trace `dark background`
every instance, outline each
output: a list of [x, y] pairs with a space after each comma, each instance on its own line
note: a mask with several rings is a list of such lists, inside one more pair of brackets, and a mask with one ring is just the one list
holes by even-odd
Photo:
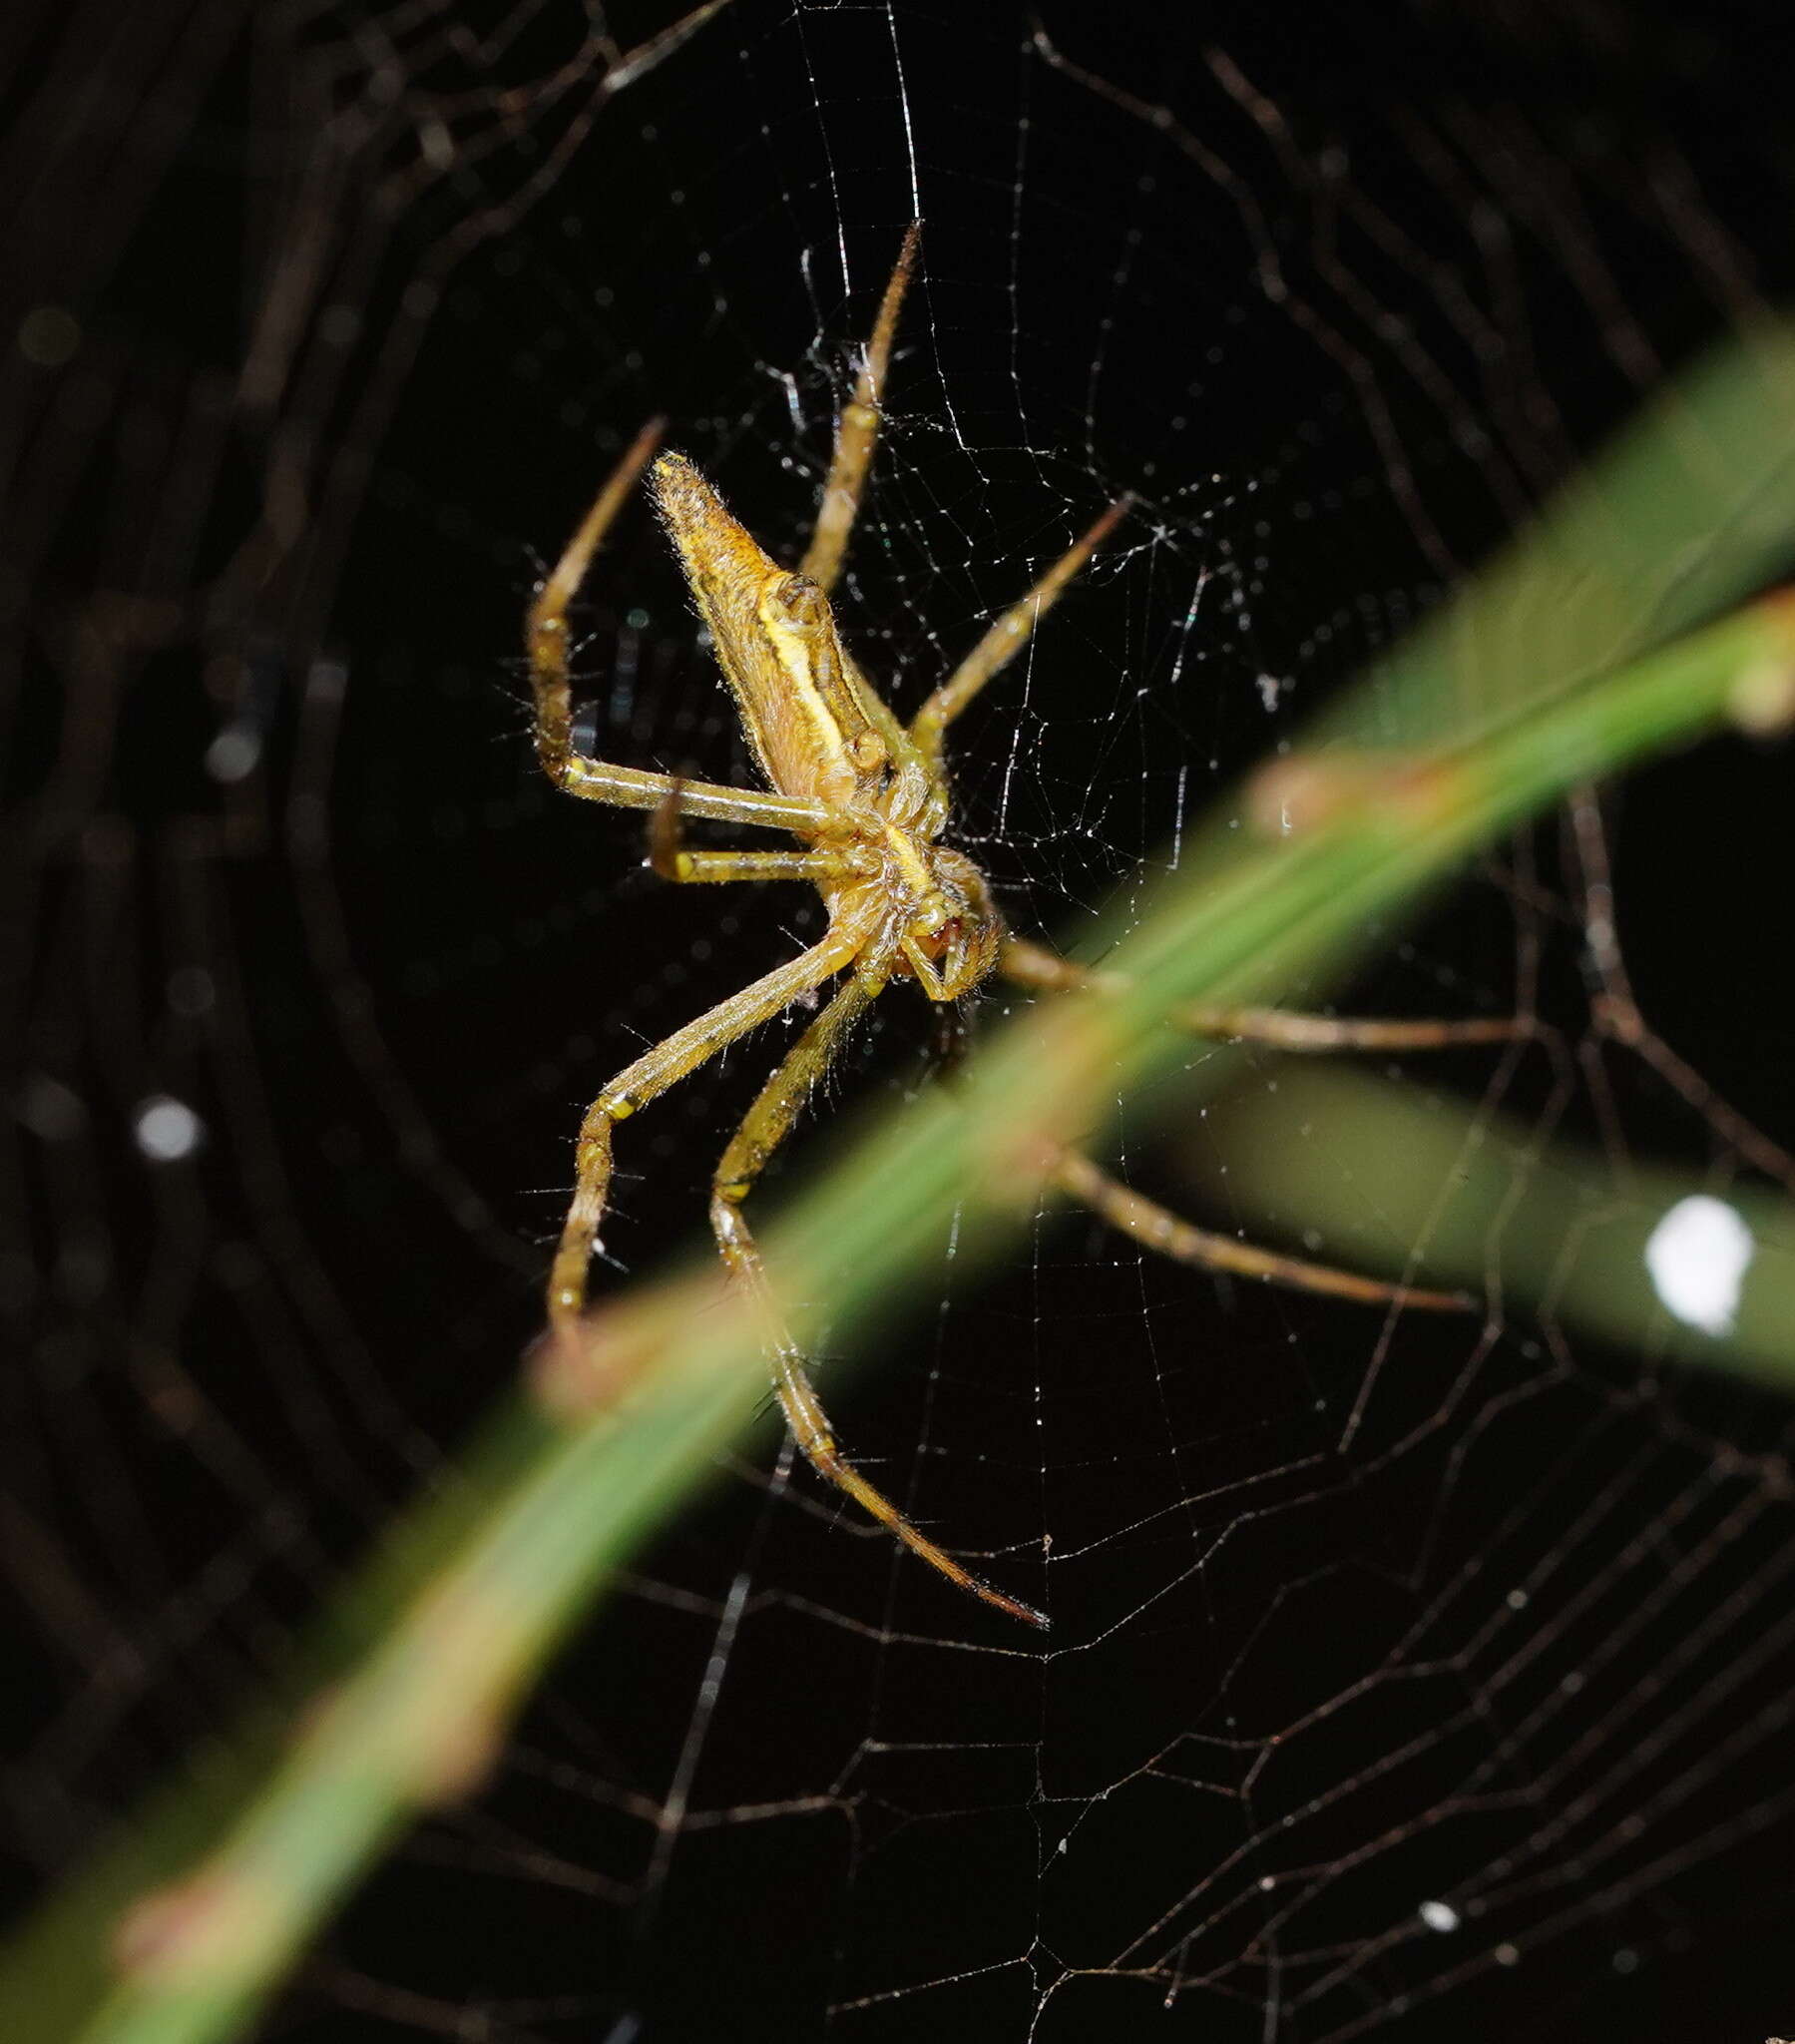
[[[19, 684], [7, 696], [5, 1305], [18, 1755], [6, 1784], [23, 1897], [70, 1868], [177, 1755], [227, 1726], [346, 1567], [509, 1382], [531, 1333], [580, 1109], [614, 1068], [814, 930], [796, 892], [670, 896], [643, 871], [633, 819], [555, 797], [533, 772], [517, 632], [534, 578], [642, 418], [659, 410], [770, 547], [798, 550], [849, 360], [909, 218], [927, 222], [875, 494], [840, 608], [865, 662], [906, 709], [1120, 488], [1142, 499], [1126, 534], [958, 737], [966, 837], [1024, 931], [1070, 928], [1488, 553], [1651, 388], [1789, 286], [1788, 37], [1769, 9], [1048, 6], [978, 8], [736, 4], [625, 88], [577, 6], [288, 11], [154, 3], [131, 12], [25, 9], [8, 35], [5, 618]], [[830, 1392], [845, 1437], [910, 1509], [1056, 1613], [1051, 1656], [896, 1556], [781, 1460], [770, 1422], [562, 1658], [486, 1792], [404, 1843], [309, 1959], [268, 2034], [309, 2038], [1030, 2037], [1753, 2039], [1790, 2026], [1785, 1409], [1766, 1395], [1610, 1354], [1518, 1312], [1495, 1339], [1212, 1282], [1142, 1259], [1085, 1223], [1045, 1219], [1012, 1269], [913, 1302], [876, 1367]], [[1789, 842], [1786, 755], [1733, 743], [1638, 775], [1610, 808], [1622, 941], [1655, 1029], [1773, 1140], [1795, 1131], [1787, 1009], [1774, 996]], [[1508, 1013], [1530, 969], [1567, 1058], [1411, 1060], [1409, 1080], [1600, 1142], [1620, 1198], [1631, 1155], [1730, 1173], [1721, 1125], [1591, 1035], [1576, 862], [1556, 819], [1491, 859], [1354, 997], [1380, 1013]], [[595, 751], [724, 779], [745, 766], [661, 540], [638, 512], [607, 551], [582, 612]], [[711, 1156], [786, 1035], [776, 1027], [628, 1130], [612, 1251], [638, 1271], [694, 1237]], [[894, 1000], [834, 1084], [839, 1107], [925, 1084], [941, 1047], [921, 1003]], [[131, 1132], [157, 1094], [191, 1103], [206, 1132], [193, 1158], [155, 1166]], [[1129, 1128], [1138, 1183], [1232, 1219]], [[599, 32], [634, 50], [674, 17], [654, 3], [610, 10]], [[1340, 1420], [1376, 1375], [1369, 1419], [1343, 1446]]]

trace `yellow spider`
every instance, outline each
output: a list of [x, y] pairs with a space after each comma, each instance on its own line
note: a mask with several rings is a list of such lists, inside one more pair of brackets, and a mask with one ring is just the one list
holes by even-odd
[[[659, 420], [638, 435], [532, 604], [527, 626], [540, 763], [557, 785], [575, 796], [651, 811], [650, 863], [672, 882], [810, 879], [822, 893], [829, 929], [816, 944], [667, 1037], [616, 1075], [589, 1108], [577, 1142], [576, 1185], [548, 1283], [551, 1327], [564, 1327], [581, 1313], [612, 1172], [612, 1129], [731, 1043], [839, 975], [847, 975], [769, 1079], [726, 1146], [713, 1177], [709, 1218], [727, 1268], [764, 1311], [774, 1388], [792, 1437], [812, 1465], [950, 1581], [1009, 1614], [1045, 1627], [1044, 1615], [985, 1583], [921, 1532], [841, 1455], [801, 1354], [775, 1316], [742, 1204], [847, 1033], [892, 980], [911, 978], [936, 1003], [962, 998], [995, 970], [1036, 989], [1101, 989], [1115, 981], [1007, 933], [978, 866], [941, 841], [953, 814], [942, 747], [946, 729], [1006, 665], [1128, 508], [1116, 502], [1020, 603], [1004, 614], [906, 726], [896, 718], [840, 640], [830, 603], [873, 456], [894, 332], [920, 234], [911, 226], [888, 284], [851, 400], [842, 413], [814, 531], [798, 572], [783, 571], [733, 518], [698, 469], [673, 450], [655, 459], [649, 479], [767, 786], [755, 789], [702, 783], [592, 760], [573, 751], [567, 611], [593, 556], [659, 441]], [[1371, 1301], [1454, 1307], [1464, 1300], [1335, 1273], [1194, 1229], [1068, 1150], [1053, 1175], [1060, 1189], [1146, 1245], [1179, 1260]], [[1193, 1011], [1182, 1022], [1204, 1035], [1258, 1038], [1287, 1048], [1418, 1047], [1508, 1035], [1513, 1025], [1327, 1021], [1262, 1009]], [[804, 842], [801, 850], [688, 850], [679, 838], [681, 814], [785, 830]]]

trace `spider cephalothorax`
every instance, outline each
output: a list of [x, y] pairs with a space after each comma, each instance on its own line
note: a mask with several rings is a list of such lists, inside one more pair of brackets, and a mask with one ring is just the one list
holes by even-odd
[[833, 922], [871, 920], [879, 929], [871, 947], [894, 976], [913, 976], [932, 1000], [953, 1000], [969, 992], [996, 967], [1004, 932], [985, 880], [971, 860], [937, 842], [950, 817], [950, 795], [940, 762], [897, 720], [857, 666], [841, 638], [827, 595], [812, 578], [780, 569], [728, 511], [718, 493], [685, 457], [670, 450], [655, 460], [649, 477], [662, 518], [675, 546], [762, 770], [773, 787], [819, 797], [831, 811], [808, 836], [821, 858], [814, 870]]

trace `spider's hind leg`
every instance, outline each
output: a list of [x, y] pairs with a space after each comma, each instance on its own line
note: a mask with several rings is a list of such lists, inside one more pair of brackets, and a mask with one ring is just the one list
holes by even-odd
[[[1173, 1024], [1189, 1033], [1218, 1041], [1250, 1042], [1292, 1052], [1424, 1051], [1528, 1040], [1541, 1034], [1539, 1026], [1525, 1016], [1463, 1018], [1447, 1020], [1321, 1016], [1276, 1008], [1195, 1004], [1174, 1013]], [[1045, 991], [1114, 994], [1128, 984], [1122, 975], [1079, 964], [1031, 940], [1008, 936], [999, 967], [1013, 983]]]
[[664, 421], [655, 417], [644, 426], [619, 461], [539, 591], [528, 615], [526, 634], [536, 705], [536, 742], [539, 759], [550, 777], [565, 785], [569, 764], [576, 758], [572, 732], [572, 696], [569, 670], [567, 613], [599, 545], [625, 505], [631, 491], [659, 441]]
[[690, 849], [685, 845], [681, 824], [681, 808], [685, 782], [675, 777], [651, 815], [647, 835], [649, 865], [662, 879], [676, 883], [726, 882], [801, 879], [821, 884], [850, 871], [849, 861], [839, 853], [819, 850], [751, 852], [728, 849]]
[[654, 1100], [735, 1040], [778, 1014], [852, 961], [860, 945], [853, 935], [834, 934], [698, 1016], [619, 1072], [587, 1110], [576, 1145], [576, 1185], [551, 1270], [548, 1297], [550, 1321], [563, 1326], [585, 1310], [589, 1269], [609, 1196], [615, 1126]]
[[1454, 1311], [1473, 1310], [1478, 1302], [1467, 1294], [1436, 1291], [1367, 1278], [1247, 1244], [1228, 1236], [1201, 1230], [1108, 1174], [1079, 1151], [1063, 1151], [1051, 1175], [1058, 1188], [1110, 1226], [1172, 1261], [1362, 1303]]
[[799, 1348], [778, 1313], [758, 1250], [740, 1209], [772, 1153], [787, 1135], [839, 1045], [883, 988], [883, 972], [862, 970], [849, 977], [807, 1029], [761, 1091], [723, 1153], [713, 1179], [710, 1211], [713, 1230], [725, 1264], [756, 1306], [777, 1398], [793, 1440], [817, 1473], [844, 1492], [947, 1580], [1010, 1615], [1045, 1628], [1045, 1615], [988, 1585], [921, 1532], [841, 1454]]
[[[589, 759], [574, 749], [568, 611], [595, 555], [658, 443], [664, 421], [656, 418], [644, 426], [612, 472], [529, 608], [525, 636], [535, 704], [535, 744], [539, 763], [554, 783], [569, 794], [619, 806], [655, 809], [677, 784], [673, 775]], [[821, 800], [771, 791], [686, 782], [678, 785], [686, 812], [721, 820], [806, 832], [826, 824], [830, 812]]]
[[[1063, 1151], [1050, 1176], [1059, 1189], [1114, 1228], [1174, 1261], [1365, 1303], [1405, 1305], [1440, 1310], [1470, 1310], [1476, 1302], [1472, 1297], [1370, 1278], [1253, 1246], [1196, 1227], [1118, 1181], [1077, 1150]], [[1290, 1051], [1425, 1050], [1522, 1039], [1537, 1033], [1524, 1018], [1441, 1021], [1321, 1017], [1268, 1008], [1192, 1006], [1174, 1015], [1174, 1025], [1212, 1039], [1255, 1042]], [[1100, 998], [1120, 992], [1128, 984], [1122, 975], [1083, 966], [1025, 938], [1006, 937], [1000, 963], [1002, 974], [1021, 986]]]

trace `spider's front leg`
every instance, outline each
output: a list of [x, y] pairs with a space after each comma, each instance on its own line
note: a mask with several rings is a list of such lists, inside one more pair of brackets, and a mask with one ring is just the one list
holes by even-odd
[[731, 1274], [755, 1305], [780, 1407], [795, 1444], [818, 1473], [850, 1497], [947, 1580], [1008, 1614], [1045, 1629], [1049, 1622], [1042, 1613], [988, 1585], [921, 1532], [841, 1455], [801, 1352], [777, 1310], [757, 1247], [740, 1209], [768, 1160], [791, 1129], [837, 1048], [886, 984], [886, 967], [875, 960], [864, 959], [807, 1029], [761, 1091], [723, 1153], [713, 1180], [709, 1215], [718, 1245]]

